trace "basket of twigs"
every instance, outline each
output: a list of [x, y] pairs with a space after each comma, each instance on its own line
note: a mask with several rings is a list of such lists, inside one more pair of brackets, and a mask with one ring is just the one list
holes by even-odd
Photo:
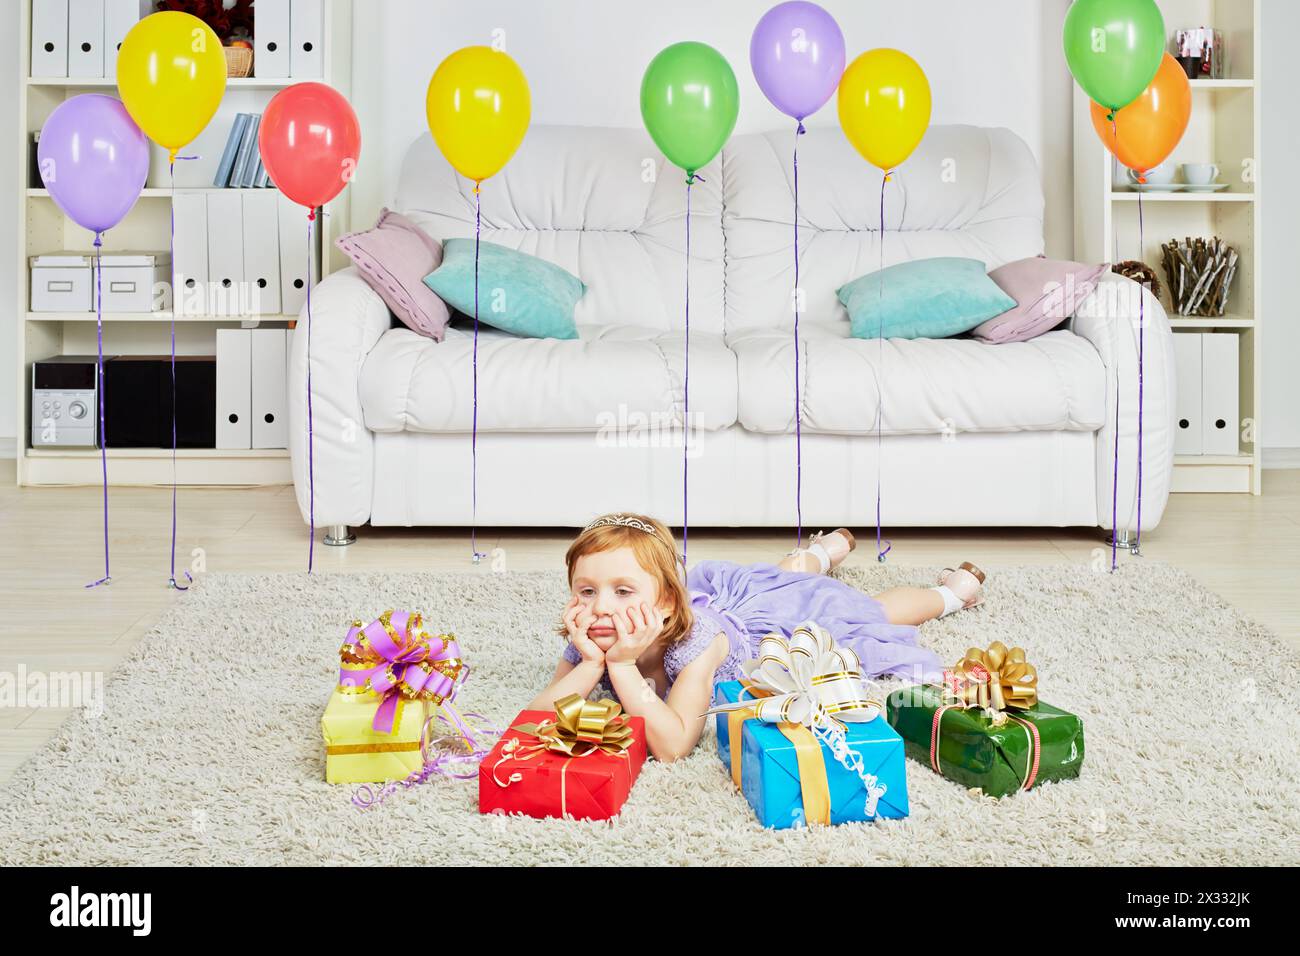
[[1224, 241], [1216, 237], [1209, 240], [1203, 238], [1174, 240], [1162, 246], [1162, 263], [1174, 309], [1177, 314], [1188, 316], [1222, 316], [1226, 313], [1228, 298], [1237, 268], [1239, 257], [1238, 253]]
[[227, 77], [247, 77], [251, 75], [253, 64], [253, 51], [250, 47], [236, 46], [223, 46], [226, 61]]

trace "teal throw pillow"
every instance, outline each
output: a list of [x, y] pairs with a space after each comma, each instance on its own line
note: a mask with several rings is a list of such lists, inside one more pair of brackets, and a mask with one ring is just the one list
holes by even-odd
[[974, 259], [948, 257], [919, 260], [902, 263], [858, 278], [840, 288], [836, 293], [849, 312], [852, 336], [858, 338], [944, 338], [967, 331], [996, 316], [1016, 307], [1016, 302], [987, 275], [983, 262]]
[[[493, 243], [481, 242], [479, 252], [478, 275], [478, 317], [481, 322], [520, 336], [539, 338], [574, 339], [578, 337], [574, 318], [575, 306], [586, 290], [585, 284], [564, 269], [537, 257]], [[475, 309], [475, 242], [471, 239], [449, 239], [443, 245], [443, 259], [440, 266], [424, 278], [424, 283], [451, 307], [471, 317]]]

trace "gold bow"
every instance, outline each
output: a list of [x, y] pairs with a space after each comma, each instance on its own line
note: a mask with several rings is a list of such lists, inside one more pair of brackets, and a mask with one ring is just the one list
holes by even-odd
[[631, 746], [634, 738], [632, 728], [622, 715], [621, 706], [613, 700], [603, 699], [597, 702], [589, 702], [576, 693], [567, 696], [555, 702], [556, 719], [546, 719], [539, 723], [526, 723], [511, 728], [511, 730], [538, 738], [541, 748], [573, 757], [581, 757], [598, 750], [610, 754], [621, 754]]
[[1037, 672], [1035, 666], [1027, 661], [1025, 649], [1018, 647], [1008, 648], [1001, 641], [995, 641], [985, 650], [971, 647], [951, 671], [945, 672], [944, 681], [948, 695], [966, 706], [1001, 712], [1008, 708], [1027, 709], [1037, 704]]

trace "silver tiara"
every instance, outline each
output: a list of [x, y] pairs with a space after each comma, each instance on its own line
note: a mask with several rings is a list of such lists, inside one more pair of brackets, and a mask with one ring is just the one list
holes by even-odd
[[651, 524], [633, 515], [612, 514], [602, 516], [596, 519], [584, 528], [584, 533], [595, 528], [605, 526], [618, 526], [635, 528], [657, 537], [657, 531]]

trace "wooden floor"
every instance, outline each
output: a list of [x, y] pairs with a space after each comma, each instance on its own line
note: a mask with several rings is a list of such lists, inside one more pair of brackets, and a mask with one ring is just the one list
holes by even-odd
[[[88, 591], [82, 586], [102, 575], [101, 496], [98, 488], [17, 488], [12, 460], [0, 462], [0, 672], [110, 672], [169, 606], [186, 596], [168, 588], [171, 489], [114, 488], [109, 501], [113, 583]], [[1266, 471], [1263, 495], [1173, 495], [1160, 528], [1143, 536], [1141, 559], [1121, 554], [1121, 560], [1166, 561], [1182, 568], [1300, 649], [1300, 471]], [[179, 494], [177, 564], [207, 573], [306, 570], [307, 535], [289, 486], [233, 489], [182, 489]], [[1075, 563], [1086, 574], [1109, 567], [1109, 552], [1096, 532], [1078, 529], [894, 531], [890, 562], [897, 565], [939, 565], [968, 559], [986, 565]], [[470, 569], [468, 530], [361, 529], [357, 543], [345, 548], [316, 547], [316, 569], [322, 573], [366, 569]], [[479, 532], [479, 550], [495, 551], [508, 570], [558, 569], [573, 532], [567, 529], [487, 530]], [[690, 556], [748, 561], [774, 560], [792, 545], [792, 531], [691, 529]], [[65, 710], [0, 707], [0, 781], [7, 779], [26, 756], [40, 747], [68, 714]], [[849, 562], [874, 561], [874, 532], [858, 528], [860, 546]]]

